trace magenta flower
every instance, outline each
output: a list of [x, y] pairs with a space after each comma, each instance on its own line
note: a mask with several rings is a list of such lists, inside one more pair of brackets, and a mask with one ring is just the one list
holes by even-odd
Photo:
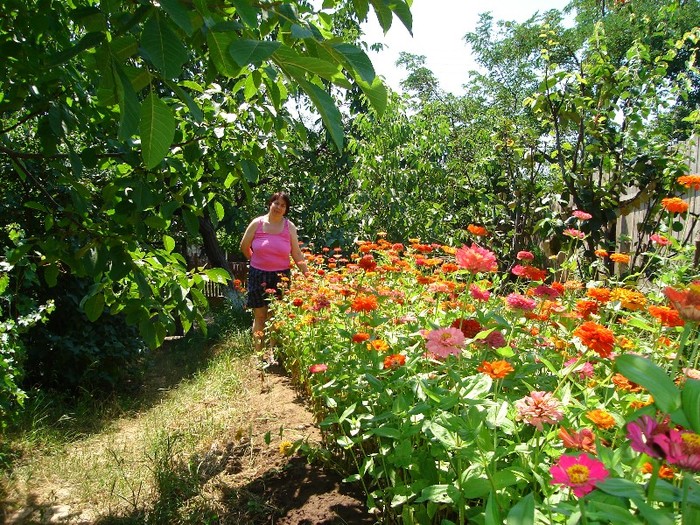
[[554, 299], [558, 298], [561, 294], [559, 291], [552, 287], [542, 284], [532, 289], [533, 294], [537, 297], [547, 297], [550, 299]]
[[528, 251], [519, 251], [515, 257], [519, 260], [525, 260], [529, 261], [534, 260], [534, 255], [532, 252]]
[[[578, 373], [579, 379], [582, 380], [593, 377], [594, 373], [594, 366], [589, 362], [584, 362], [583, 364], [574, 370], [574, 371]], [[574, 364], [577, 360], [577, 358], [572, 358], [564, 363], [565, 368]]]
[[568, 228], [563, 231], [563, 234], [576, 239], [580, 239], [581, 240], [585, 238], [585, 233], [577, 229], [572, 228]]
[[672, 465], [697, 472], [700, 472], [700, 435], [690, 431], [673, 429], [666, 433], [654, 436], [654, 442], [663, 452], [665, 456], [665, 460]]
[[655, 437], [666, 432], [667, 428], [665, 425], [661, 425], [649, 415], [644, 415], [627, 425], [627, 434], [626, 436], [630, 443], [631, 448], [636, 451], [655, 458], [661, 458], [663, 454], [655, 442]]
[[504, 335], [499, 330], [494, 330], [485, 337], [484, 342], [492, 349], [496, 349], [501, 348], [506, 346], [506, 341]]
[[550, 473], [552, 477], [551, 484], [559, 484], [571, 488], [573, 493], [578, 497], [583, 497], [594, 489], [597, 483], [604, 481], [609, 475], [608, 471], [600, 461], [591, 457], [587, 454], [581, 454], [577, 456], [569, 455], [562, 455], [556, 464], [550, 467]]
[[515, 402], [515, 406], [518, 412], [516, 416], [516, 420], [524, 420], [525, 422], [534, 426], [539, 430], [543, 430], [543, 423], [553, 424], [559, 421], [563, 418], [563, 414], [560, 401], [553, 397], [552, 393], [541, 391], [533, 391], [529, 395]]
[[472, 244], [471, 247], [463, 246], [456, 250], [455, 257], [457, 262], [460, 267], [465, 269], [472, 273], [487, 272], [496, 272], [498, 268], [495, 254], [494, 253], [475, 244]]
[[460, 329], [451, 327], [432, 330], [424, 334], [426, 341], [426, 347], [429, 352], [440, 358], [445, 358], [449, 355], [460, 355], [466, 338]]
[[537, 304], [535, 300], [529, 298], [517, 293], [510, 293], [506, 298], [506, 302], [508, 306], [513, 309], [528, 311], [534, 310]]
[[312, 364], [309, 368], [309, 372], [312, 374], [321, 373], [326, 371], [328, 367], [326, 364], [318, 363], [320, 364]]
[[489, 300], [490, 296], [490, 291], [483, 289], [473, 283], [470, 287], [470, 294], [475, 300], [479, 301], [483, 301], [485, 302]]
[[572, 216], [580, 220], [585, 221], [592, 219], [592, 215], [584, 211], [580, 210], [575, 210], [572, 214]]

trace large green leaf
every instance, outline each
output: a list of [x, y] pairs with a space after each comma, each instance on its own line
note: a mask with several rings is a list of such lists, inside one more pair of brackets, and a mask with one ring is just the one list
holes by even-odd
[[343, 43], [333, 44], [331, 48], [343, 57], [345, 61], [359, 76], [364, 81], [371, 85], [375, 78], [376, 74], [372, 62], [364, 51], [355, 45]]
[[689, 423], [693, 431], [700, 434], [700, 380], [687, 378], [682, 393], [682, 408]]
[[115, 64], [114, 76], [117, 80], [116, 85], [118, 95], [120, 110], [120, 119], [118, 137], [121, 140], [127, 140], [138, 131], [140, 115], [139, 114], [139, 103], [137, 95], [127, 75]]
[[141, 37], [141, 47], [144, 53], [147, 57], [160, 72], [164, 78], [169, 79], [178, 77], [181, 73], [183, 64], [187, 61], [188, 56], [185, 48], [178, 36], [170, 29], [166, 20], [163, 20], [159, 17], [152, 17], [144, 25]]
[[274, 60], [281, 66], [293, 66], [309, 73], [317, 75], [328, 80], [332, 80], [337, 75], [341, 73], [339, 65], [319, 58], [302, 56], [292, 49], [286, 46], [283, 46], [274, 52]]
[[376, 16], [380, 26], [383, 30], [385, 35], [390, 28], [392, 24], [393, 19], [393, 15], [391, 10], [388, 5], [388, 0], [370, 0], [371, 3], [375, 11]]
[[237, 39], [235, 33], [229, 32], [223, 32], [209, 31], [207, 34], [207, 41], [210, 57], [218, 71], [222, 74], [228, 77], [234, 77], [241, 73], [241, 67], [236, 64], [228, 50], [232, 42]]
[[242, 67], [248, 64], [259, 64], [264, 60], [270, 58], [275, 51], [283, 45], [279, 42], [275, 41], [265, 41], [245, 39], [234, 39], [229, 46], [228, 50], [230, 55], [237, 64]]
[[535, 521], [535, 503], [533, 493], [529, 493], [528, 495], [521, 499], [512, 507], [508, 513], [506, 521], [507, 525], [534, 525]]
[[254, 28], [258, 28], [258, 16], [259, 8], [252, 5], [253, 3], [248, 0], [230, 0], [236, 9], [237, 14], [238, 14], [243, 22], [248, 26]]
[[681, 405], [681, 397], [680, 392], [672, 380], [663, 370], [648, 359], [637, 355], [630, 354], [626, 354], [618, 357], [615, 361], [615, 365], [618, 371], [628, 379], [642, 386], [648, 390], [654, 398], [654, 402], [660, 410], [668, 414], [678, 409]]
[[179, 0], [159, 0], [160, 5], [177, 25], [189, 36], [193, 35], [194, 29], [190, 16], [190, 9], [186, 8]]
[[167, 154], [172, 143], [176, 128], [175, 118], [170, 108], [152, 92], [143, 102], [141, 106], [141, 114], [140, 131], [142, 150], [142, 157], [148, 170], [160, 163]]
[[341, 114], [331, 96], [318, 86], [299, 77], [297, 80], [300, 86], [309, 97], [320, 114], [325, 125], [333, 141], [341, 152], [343, 148], [344, 134]]

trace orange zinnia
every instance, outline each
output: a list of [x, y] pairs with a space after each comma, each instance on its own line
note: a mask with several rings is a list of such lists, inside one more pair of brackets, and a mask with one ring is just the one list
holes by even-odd
[[601, 409], [590, 410], [585, 416], [599, 428], [604, 429], [609, 429], [615, 426], [616, 422], [612, 415], [606, 411]]
[[363, 332], [359, 332], [355, 334], [354, 334], [351, 340], [355, 343], [361, 343], [370, 339], [370, 334], [368, 333]]
[[473, 224], [469, 224], [467, 228], [470, 233], [477, 236], [486, 236], [488, 235], [488, 231], [482, 226], [478, 226]]
[[646, 305], [647, 300], [645, 295], [639, 291], [620, 288], [615, 288], [611, 294], [611, 301], [619, 301], [622, 307], [628, 310], [635, 311], [643, 309]]
[[689, 209], [689, 204], [680, 198], [676, 197], [670, 197], [662, 199], [661, 204], [663, 208], [672, 213], [684, 213]]
[[609, 256], [607, 255], [609, 255], [607, 251], [603, 249], [598, 249], [594, 252], [597, 257], [599, 257], [604, 258]]
[[686, 175], [678, 177], [677, 182], [681, 185], [689, 189], [692, 188], [695, 190], [700, 190], [700, 174], [692, 174], [690, 175]]
[[377, 298], [372, 295], [358, 295], [353, 301], [351, 305], [351, 309], [356, 312], [369, 312], [377, 309], [378, 307]]
[[[674, 469], [666, 465], [661, 465], [659, 469], [658, 476], [663, 479], [672, 479], [675, 477], [675, 473]], [[642, 473], [647, 474], [651, 474], [653, 471], [653, 466], [650, 462], [646, 462], [641, 469]]]
[[587, 321], [574, 330], [573, 335], [578, 337], [581, 341], [583, 345], [599, 354], [603, 358], [609, 357], [613, 349], [615, 341], [614, 335], [612, 331], [601, 325], [591, 321]]
[[384, 360], [384, 369], [392, 369], [397, 368], [404, 365], [406, 361], [405, 355], [401, 354], [393, 354], [388, 356]]
[[652, 305], [648, 307], [649, 314], [661, 322], [663, 326], [671, 327], [684, 326], [685, 323], [677, 310], [664, 306], [658, 306]]
[[611, 290], [604, 288], [589, 288], [586, 293], [587, 296], [601, 303], [607, 303], [610, 299], [611, 294]]
[[384, 340], [380, 339], [376, 339], [367, 343], [367, 350], [373, 350], [379, 352], [385, 352], [389, 349], [389, 345]]
[[621, 390], [635, 393], [636, 392], [642, 392], [644, 389], [639, 385], [631, 381], [621, 374], [616, 372], [611, 379], [612, 383], [619, 389]]
[[476, 369], [480, 372], [487, 374], [493, 379], [502, 379], [515, 370], [506, 360], [498, 360], [493, 362], [483, 361], [482, 364]]
[[609, 256], [609, 258], [614, 262], [624, 264], [629, 264], [630, 260], [630, 256], [626, 254], [618, 253], [614, 253]]

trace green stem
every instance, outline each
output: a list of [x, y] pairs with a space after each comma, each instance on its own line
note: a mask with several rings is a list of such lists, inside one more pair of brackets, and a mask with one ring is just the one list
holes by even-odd
[[655, 489], [659, 476], [661, 462], [657, 460], [652, 461], [653, 468], [651, 478], [648, 484], [647, 495], [647, 502], [651, 507], [653, 504], [653, 498]]
[[579, 505], [581, 513], [581, 522], [583, 525], [587, 525], [588, 521], [587, 520], [586, 510], [584, 500], [584, 498], [580, 498], [579, 501]]

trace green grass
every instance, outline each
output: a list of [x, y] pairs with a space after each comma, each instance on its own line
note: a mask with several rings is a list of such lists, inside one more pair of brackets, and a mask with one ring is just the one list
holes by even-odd
[[1, 496], [8, 507], [17, 509], [27, 503], [23, 499], [33, 492], [45, 508], [54, 503], [97, 509], [91, 520], [100, 523], [206, 523], [214, 519], [216, 502], [208, 500], [202, 487], [221, 467], [216, 451], [217, 443], [230, 438], [231, 431], [245, 426], [235, 401], [242, 388], [240, 377], [250, 360], [251, 348], [249, 317], [224, 306], [217, 310], [207, 338], [194, 333], [149, 355], [142, 385], [127, 394], [99, 400], [86, 395], [76, 400], [39, 392], [32, 393], [20, 424], [6, 435], [3, 443], [4, 465]]

